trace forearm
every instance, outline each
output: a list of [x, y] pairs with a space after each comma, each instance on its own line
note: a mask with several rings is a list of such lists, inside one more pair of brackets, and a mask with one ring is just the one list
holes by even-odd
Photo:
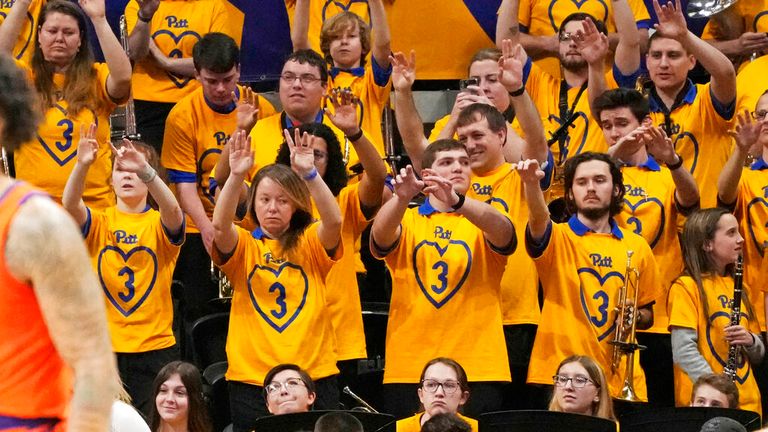
[[296, 0], [294, 11], [294, 15], [291, 30], [291, 39], [294, 51], [310, 48], [308, 37], [309, 26], [310, 0]]
[[510, 245], [515, 235], [515, 229], [509, 218], [488, 204], [471, 198], [465, 198], [464, 204], [456, 213], [465, 217], [483, 232], [487, 240], [493, 245], [499, 247], [505, 247]]
[[[595, 100], [604, 93], [608, 89], [605, 77], [605, 61], [589, 64], [588, 69], [587, 94], [592, 116], [595, 117], [596, 113], [593, 108]], [[598, 123], [600, 123], [599, 119], [596, 119]]]
[[364, 169], [364, 176], [358, 188], [360, 203], [367, 208], [377, 208], [381, 205], [382, 193], [383, 191], [382, 186], [385, 181], [387, 173], [387, 169], [381, 157], [367, 137], [364, 134], [360, 139], [352, 143], [360, 161]]
[[136, 62], [146, 57], [149, 53], [150, 23], [146, 23], [138, 19], [128, 39], [128, 42], [130, 59]]
[[109, 69], [109, 77], [117, 85], [130, 88], [132, 69], [130, 62], [119, 41], [115, 36], [110, 27], [105, 17], [101, 17], [92, 19], [97, 38], [101, 47], [104, 57]]
[[0, 26], [0, 53], [12, 54], [14, 46], [24, 24], [31, 0], [16, 0]]
[[443, 126], [443, 127], [437, 135], [436, 140], [445, 139], [453, 139], [456, 133], [457, 121], [457, 116], [450, 115], [447, 122]]
[[524, 187], [526, 202], [528, 206], [529, 214], [528, 228], [531, 234], [534, 239], [539, 239], [543, 236], [550, 221], [550, 213], [542, 192], [538, 183], [532, 184], [525, 184]]
[[227, 182], [230, 175], [229, 153], [230, 151], [228, 143], [223, 148], [218, 161], [215, 167], [213, 175], [216, 183], [222, 189]]
[[85, 181], [87, 173], [89, 167], [76, 162], [74, 167], [66, 183], [62, 196], [62, 205], [73, 218], [78, 225], [82, 227], [86, 220], [87, 216], [87, 209], [82, 199], [85, 187]]
[[412, 162], [415, 172], [421, 171], [421, 157], [428, 144], [428, 141], [423, 132], [423, 127], [421, 118], [416, 108], [412, 90], [395, 90], [395, 111], [398, 128], [402, 138], [405, 149]]
[[629, 75], [635, 73], [640, 66], [640, 58], [641, 40], [640, 33], [637, 27], [635, 19], [627, 0], [612, 0], [612, 4], [614, 9], [614, 21], [619, 37], [618, 43], [615, 50], [614, 62], [623, 75]]
[[197, 192], [197, 188], [195, 183], [177, 183], [176, 187], [178, 194], [180, 207], [185, 214], [189, 215], [192, 220], [197, 227], [202, 230], [206, 228], [212, 228], [212, 223], [208, 216]]
[[522, 153], [522, 159], [536, 159], [542, 165], [547, 159], [548, 148], [543, 126], [540, 115], [530, 96], [526, 90], [521, 96], [512, 96], [511, 100], [517, 118], [525, 137]]
[[684, 208], [689, 208], [700, 201], [700, 193], [695, 180], [689, 171], [683, 166], [682, 166], [677, 169], [671, 171], [674, 184], [675, 182], [677, 202]]
[[671, 329], [671, 342], [673, 358], [674, 363], [681, 367], [691, 380], [694, 383], [700, 376], [708, 373], [712, 373], [712, 368], [707, 362], [698, 350], [697, 343], [698, 338], [695, 330], [686, 328], [675, 327]]
[[158, 205], [159, 210], [162, 223], [168, 229], [174, 233], [178, 233], [180, 231], [184, 221], [184, 215], [180, 206], [173, 193], [167, 185], [156, 175], [150, 182], [146, 183], [150, 194]]
[[382, 248], [387, 249], [391, 247], [398, 239], [400, 235], [400, 226], [403, 216], [408, 208], [409, 201], [395, 194], [391, 199], [386, 202], [379, 211], [374, 221], [371, 231], [371, 235], [375, 244]]
[[693, 55], [697, 60], [711, 76], [711, 88], [714, 94], [720, 102], [726, 104], [730, 103], [735, 99], [736, 93], [736, 75], [734, 67], [728, 58], [722, 53], [707, 43], [697, 37], [692, 33], [689, 30], [680, 42], [689, 54]]
[[519, 37], [520, 43], [530, 58], [537, 59], [550, 56], [556, 57], [558, 54], [558, 44], [557, 35], [547, 36], [534, 36], [524, 33], [520, 33]]
[[318, 173], [311, 179], [304, 178], [320, 218], [320, 224], [318, 228], [318, 236], [323, 246], [327, 250], [331, 250], [337, 247], [340, 240], [342, 217], [338, 203], [330, 190]]
[[[232, 229], [239, 197], [240, 193], [240, 188], [243, 184], [245, 176], [232, 173], [224, 185], [218, 197], [213, 213], [212, 222], [215, 232], [216, 241], [219, 242], [219, 238], [224, 235]], [[229, 251], [222, 250], [224, 253]]]
[[762, 338], [760, 334], [750, 333], [752, 334], [754, 343], [750, 347], [745, 347], [745, 351], [748, 357], [751, 364], [758, 365], [761, 363], [763, 358], [765, 354], [765, 346], [763, 342]]
[[194, 64], [192, 58], [167, 58], [167, 61], [165, 65], [165, 70], [172, 73], [183, 76], [188, 77], [193, 77], [195, 73]]
[[736, 145], [733, 152], [724, 166], [718, 179], [717, 188], [718, 186], [718, 197], [720, 201], [726, 204], [731, 204], [735, 202], [737, 197], [738, 186], [743, 169], [744, 164], [748, 155], [748, 151], [743, 150]]
[[520, 34], [519, 29], [518, 13], [519, 9], [519, 0], [503, 0], [499, 9], [498, 14], [496, 30], [496, 46], [501, 47], [503, 39], [511, 39], [514, 43], [518, 43]]
[[383, 67], [389, 67], [389, 56], [391, 52], [391, 38], [389, 26], [386, 17], [384, 6], [382, 0], [369, 0], [368, 3], [370, 11], [370, 15], [372, 31], [372, 54], [379, 65]]

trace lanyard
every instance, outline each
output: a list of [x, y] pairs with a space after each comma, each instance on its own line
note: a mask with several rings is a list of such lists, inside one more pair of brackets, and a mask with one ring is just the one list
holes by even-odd
[[583, 82], [570, 108], [567, 103], [568, 93], [568, 86], [565, 80], [561, 80], [559, 88], [559, 101], [558, 105], [560, 118], [562, 123], [555, 131], [550, 133], [551, 137], [547, 143], [550, 146], [556, 142], [558, 143], [559, 156], [558, 157], [558, 165], [562, 165], [567, 155], [566, 143], [568, 136], [568, 128], [571, 128], [577, 117], [575, 108], [587, 86], [587, 82]]
[[687, 80], [685, 85], [677, 95], [674, 102], [670, 108], [668, 108], [658, 95], [655, 86], [651, 88], [650, 94], [653, 99], [654, 97], [664, 116], [664, 122], [661, 127], [670, 139], [680, 132], [680, 126], [674, 127], [673, 121], [671, 117], [671, 113], [676, 110], [679, 106], [683, 104], [685, 97], [690, 89], [691, 82]]

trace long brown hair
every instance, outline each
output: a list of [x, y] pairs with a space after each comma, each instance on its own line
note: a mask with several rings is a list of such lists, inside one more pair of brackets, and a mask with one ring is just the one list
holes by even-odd
[[[613, 420], [616, 420], [613, 408], [613, 403], [609, 391], [607, 380], [603, 370], [597, 362], [589, 356], [581, 355], [571, 355], [563, 360], [557, 367], [558, 374], [564, 365], [576, 362], [580, 364], [587, 372], [591, 380], [598, 389], [598, 394], [599, 398], [597, 402], [593, 402], [592, 407], [592, 416]], [[563, 410], [558, 403], [554, 393], [548, 408], [549, 411], [557, 411], [562, 412]]]
[[[73, 115], [86, 108], [96, 111], [102, 108], [97, 93], [98, 82], [96, 78], [96, 72], [93, 67], [94, 59], [88, 40], [86, 17], [80, 8], [74, 3], [64, 0], [52, 0], [43, 6], [39, 18], [39, 29], [43, 26], [50, 14], [58, 13], [72, 17], [77, 21], [80, 38], [80, 47], [66, 71], [63, 89], [59, 89], [62, 99], [68, 102], [68, 114]], [[54, 71], [53, 66], [44, 57], [39, 42], [39, 30], [31, 62], [31, 67], [34, 74], [34, 86], [39, 96], [41, 108], [46, 111], [57, 103], [56, 90], [53, 79]]]
[[[709, 319], [710, 314], [708, 306], [707, 296], [703, 286], [703, 278], [715, 276], [717, 271], [713, 262], [710, 257], [710, 253], [705, 250], [705, 244], [713, 239], [719, 222], [722, 216], [731, 213], [726, 209], [718, 207], [698, 210], [689, 215], [684, 226], [681, 238], [681, 243], [685, 268], [683, 274], [691, 277], [697, 285], [707, 326], [711, 325]], [[741, 295], [751, 319], [757, 319], [747, 295]], [[729, 265], [726, 269], [727, 274], [732, 271], [733, 265]]]
[[278, 239], [284, 252], [288, 252], [297, 245], [301, 236], [313, 220], [310, 194], [305, 182], [287, 166], [280, 164], [270, 164], [260, 169], [255, 176], [249, 192], [248, 211], [251, 217], [256, 223], [260, 225], [255, 209], [256, 194], [259, 185], [264, 178], [269, 178], [281, 187], [296, 209], [291, 217], [288, 228]]
[[189, 432], [212, 432], [213, 428], [210, 421], [208, 413], [208, 409], [203, 397], [202, 379], [199, 371], [196, 366], [186, 362], [180, 361], [173, 361], [162, 368], [156, 377], [153, 383], [153, 395], [150, 414], [151, 424], [151, 430], [154, 432], [158, 431], [162, 420], [157, 411], [156, 399], [162, 384], [175, 374], [178, 374], [187, 391], [188, 405], [188, 419], [187, 424]]

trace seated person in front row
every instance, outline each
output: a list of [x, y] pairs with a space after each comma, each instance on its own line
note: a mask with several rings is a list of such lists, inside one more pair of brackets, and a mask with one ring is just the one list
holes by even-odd
[[448, 413], [442, 413], [431, 418], [422, 425], [421, 432], [471, 432], [472, 428], [468, 423], [460, 418], [456, 414]]
[[737, 386], [729, 378], [722, 374], [709, 373], [701, 376], [694, 382], [691, 398], [691, 406], [696, 407], [716, 407], [737, 409], [739, 402], [739, 391]]
[[331, 412], [321, 416], [315, 424], [314, 432], [336, 432], [340, 431], [349, 432], [364, 432], [363, 425], [357, 418], [350, 414], [345, 412]]
[[553, 379], [554, 385], [554, 391], [548, 410], [553, 411], [581, 414], [603, 418], [615, 421], [612, 401], [604, 372], [600, 366], [591, 357], [580, 355], [573, 355], [566, 358], [561, 362]]
[[269, 370], [264, 380], [264, 390], [267, 409], [273, 415], [307, 412], [312, 408], [316, 398], [314, 383], [306, 371], [293, 364], [281, 364]]
[[440, 357], [428, 362], [422, 371], [420, 379], [420, 387], [417, 391], [423, 412], [397, 422], [396, 427], [396, 432], [418, 432], [423, 429], [427, 422], [435, 416], [447, 413], [453, 414], [470, 425], [472, 432], [478, 432], [478, 424], [477, 420], [462, 416], [458, 411], [467, 401], [469, 397], [469, 385], [466, 372], [460, 364], [453, 359]]

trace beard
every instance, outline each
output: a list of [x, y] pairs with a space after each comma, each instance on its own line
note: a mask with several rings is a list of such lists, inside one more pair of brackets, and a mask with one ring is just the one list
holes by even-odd
[[571, 72], [578, 72], [583, 70], [587, 68], [588, 66], [587, 62], [582, 58], [577, 60], [566, 57], [561, 59], [562, 68]]
[[581, 209], [578, 210], [578, 213], [588, 219], [593, 221], [597, 221], [609, 213], [610, 209], [610, 204], [609, 204], [602, 207]]

